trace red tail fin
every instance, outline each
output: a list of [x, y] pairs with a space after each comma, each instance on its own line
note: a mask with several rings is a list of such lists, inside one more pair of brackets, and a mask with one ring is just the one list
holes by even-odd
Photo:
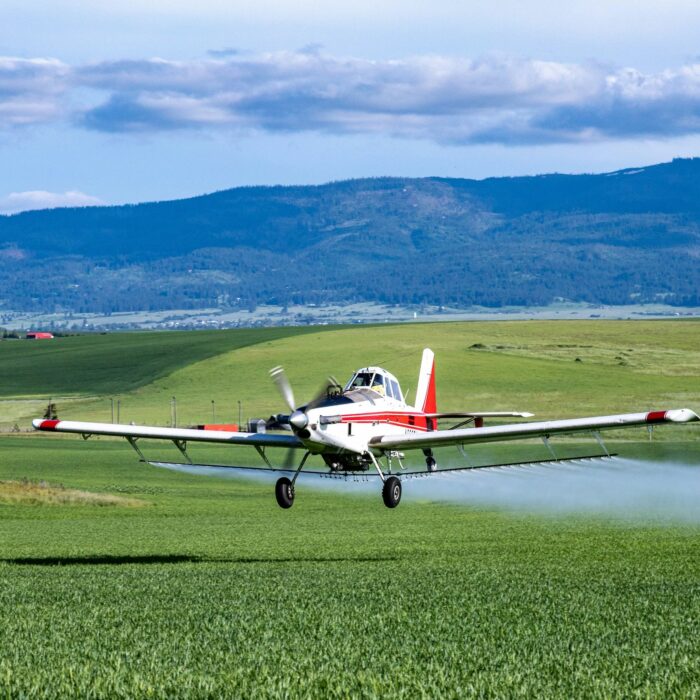
[[423, 353], [416, 396], [416, 408], [427, 413], [433, 413], [437, 412], [435, 379], [435, 369], [434, 354], [430, 349], [426, 348]]

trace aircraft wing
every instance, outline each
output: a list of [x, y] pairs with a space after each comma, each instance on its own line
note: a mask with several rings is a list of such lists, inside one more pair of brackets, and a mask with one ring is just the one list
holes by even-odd
[[516, 440], [537, 437], [548, 437], [555, 434], [583, 432], [592, 432], [636, 426], [652, 425], [668, 423], [686, 423], [700, 420], [699, 416], [689, 409], [675, 409], [673, 410], [558, 420], [529, 422], [488, 427], [430, 431], [374, 437], [370, 442], [371, 447], [389, 450], [399, 450], [422, 449], [452, 445]]
[[294, 435], [284, 434], [235, 432], [184, 428], [173, 428], [75, 421], [34, 419], [32, 423], [35, 429], [43, 431], [75, 433], [85, 435], [103, 435], [130, 438], [161, 439], [175, 441], [192, 441], [241, 445], [247, 445], [260, 448], [267, 447], [304, 448], [303, 444]]

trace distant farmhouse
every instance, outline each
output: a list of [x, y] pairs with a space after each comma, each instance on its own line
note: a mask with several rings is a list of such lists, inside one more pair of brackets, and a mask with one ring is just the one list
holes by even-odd
[[31, 339], [35, 340], [48, 339], [54, 339], [54, 335], [49, 332], [27, 332], [26, 339], [30, 340]]

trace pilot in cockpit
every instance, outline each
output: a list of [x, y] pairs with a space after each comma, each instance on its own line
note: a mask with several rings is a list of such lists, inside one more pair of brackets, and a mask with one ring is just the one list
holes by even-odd
[[353, 378], [346, 388], [346, 390], [350, 390], [362, 388], [371, 386], [372, 375], [370, 373], [358, 372]]
[[358, 372], [353, 378], [346, 388], [346, 391], [350, 391], [363, 388], [368, 388], [382, 395], [385, 395], [384, 378], [380, 373]]
[[381, 374], [375, 373], [372, 379], [371, 387], [370, 388], [377, 393], [383, 396], [385, 395], [384, 378]]

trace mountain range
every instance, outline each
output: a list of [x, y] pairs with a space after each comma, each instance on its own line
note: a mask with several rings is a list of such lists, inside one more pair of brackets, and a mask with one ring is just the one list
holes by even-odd
[[661, 302], [679, 306], [700, 305], [700, 157], [609, 173], [468, 179], [387, 177], [336, 182], [315, 186], [241, 187], [187, 199], [130, 205], [41, 210], [0, 217], [0, 309], [95, 312], [304, 303], [375, 301], [387, 303], [466, 306], [541, 305], [562, 299], [607, 304]]

